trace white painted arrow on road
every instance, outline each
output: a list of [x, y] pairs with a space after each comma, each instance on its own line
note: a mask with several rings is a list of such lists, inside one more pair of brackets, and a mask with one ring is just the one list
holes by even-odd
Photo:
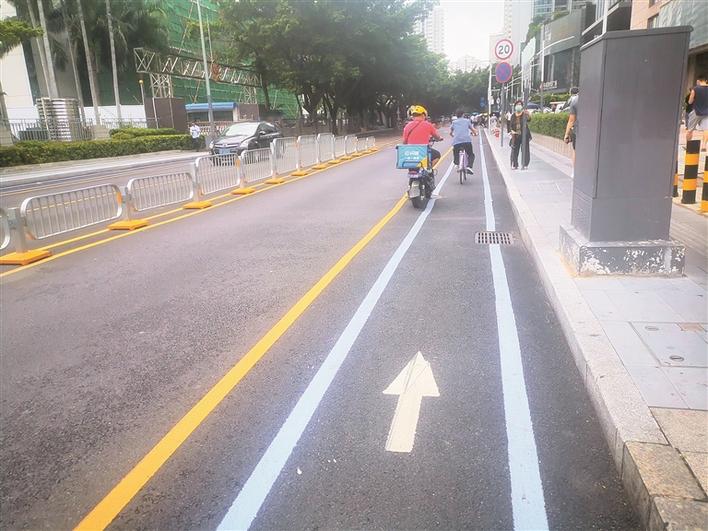
[[389, 395], [400, 395], [390, 429], [385, 447], [386, 451], [410, 453], [412, 450], [423, 397], [439, 397], [439, 391], [430, 366], [419, 351], [408, 363], [394, 380], [382, 393]]

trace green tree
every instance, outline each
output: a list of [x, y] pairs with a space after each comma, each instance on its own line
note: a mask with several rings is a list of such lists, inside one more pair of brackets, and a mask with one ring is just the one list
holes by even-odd
[[[0, 20], [0, 58], [4, 57], [8, 53], [17, 46], [30, 39], [36, 37], [41, 36], [43, 30], [31, 26], [26, 23], [15, 18]], [[0, 81], [0, 120], [7, 120], [8, 116], [4, 97], [5, 95]]]

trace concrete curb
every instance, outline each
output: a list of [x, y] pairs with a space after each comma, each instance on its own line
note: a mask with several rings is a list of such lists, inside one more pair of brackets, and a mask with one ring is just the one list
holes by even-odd
[[571, 273], [563, 267], [557, 247], [549, 243], [544, 232], [514, 183], [510, 172], [504, 164], [498, 148], [487, 133], [488, 142], [506, 185], [521, 237], [533, 258], [546, 291], [560, 323], [597, 414], [613, 458], [623, 483], [643, 525], [650, 529], [705, 529], [708, 525], [708, 506], [705, 493], [678, 452], [670, 445], [636, 386], [572, 278]]

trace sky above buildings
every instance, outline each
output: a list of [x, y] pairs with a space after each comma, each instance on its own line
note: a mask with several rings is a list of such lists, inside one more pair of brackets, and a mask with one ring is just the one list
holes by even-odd
[[488, 60], [489, 36], [501, 32], [503, 23], [503, 0], [441, 0], [440, 5], [445, 11], [445, 52], [449, 60], [454, 60], [466, 55], [470, 55], [482, 60]]

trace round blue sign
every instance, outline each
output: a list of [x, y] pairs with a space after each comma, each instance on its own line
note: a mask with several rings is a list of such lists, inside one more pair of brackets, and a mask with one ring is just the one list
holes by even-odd
[[495, 73], [496, 81], [501, 84], [508, 82], [511, 79], [513, 70], [510, 64], [506, 62], [501, 62], [496, 65]]

